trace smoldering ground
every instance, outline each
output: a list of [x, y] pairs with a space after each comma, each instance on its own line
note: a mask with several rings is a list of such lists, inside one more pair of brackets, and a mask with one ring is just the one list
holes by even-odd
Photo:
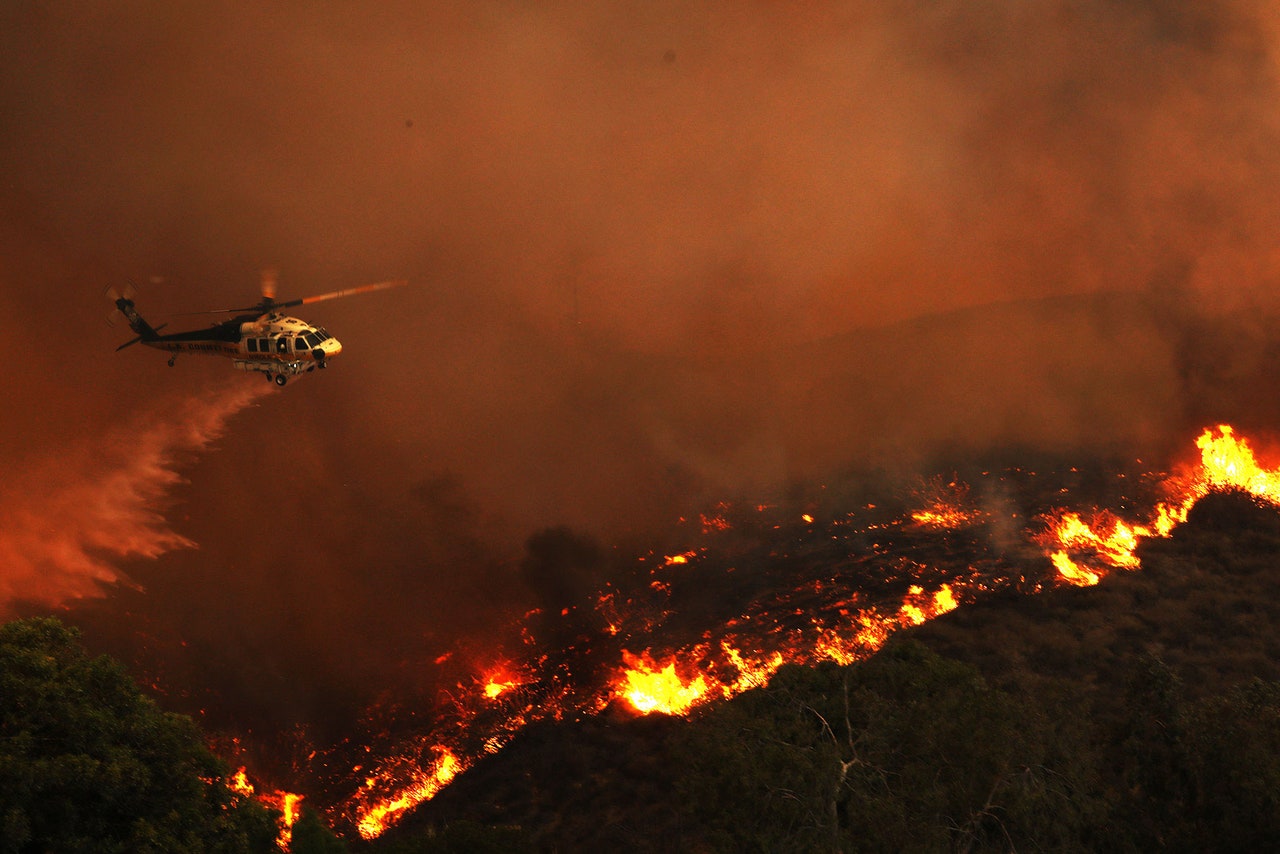
[[[791, 480], [811, 481], [868, 458], [910, 469], [938, 447], [1180, 447], [1202, 419], [1231, 418], [1274, 428], [1275, 408], [1257, 389], [1274, 379], [1277, 208], [1276, 13], [1259, 2], [901, 3], [381, 4], [375, 12], [343, 4], [8, 4], [0, 13], [4, 256], [0, 327], [7, 399], [0, 459], [24, 492], [41, 490], [39, 461], [166, 423], [228, 381], [228, 367], [116, 347], [130, 336], [101, 325], [103, 287], [136, 278], [147, 317], [253, 303], [259, 268], [279, 267], [282, 299], [400, 276], [414, 287], [307, 308], [346, 345], [333, 367], [230, 417], [221, 439], [170, 470], [156, 531], [197, 545], [138, 562], [97, 554], [136, 582], [78, 610], [99, 643], [143, 658], [148, 637], [182, 689], [204, 687], [277, 727], [359, 704], [385, 686], [429, 686], [433, 656], [559, 589], [531, 591], [521, 569], [526, 537], [562, 524], [601, 544], [663, 524], [698, 503]], [[31, 501], [71, 527], [83, 524], [56, 502]]]

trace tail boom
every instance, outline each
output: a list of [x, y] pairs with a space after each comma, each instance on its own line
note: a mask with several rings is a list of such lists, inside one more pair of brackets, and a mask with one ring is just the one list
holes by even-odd
[[138, 341], [146, 341], [159, 339], [159, 332], [154, 328], [137, 312], [133, 300], [122, 297], [115, 301], [116, 307], [126, 319], [131, 329], [137, 334], [138, 338], [128, 343], [132, 344]]

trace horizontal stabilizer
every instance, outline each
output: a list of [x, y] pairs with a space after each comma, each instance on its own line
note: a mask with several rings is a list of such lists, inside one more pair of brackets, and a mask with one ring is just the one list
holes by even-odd
[[[125, 343], [116, 348], [117, 352], [126, 348], [143, 340], [144, 336], [140, 335]], [[154, 328], [151, 333], [157, 333], [167, 325], [167, 323]]]

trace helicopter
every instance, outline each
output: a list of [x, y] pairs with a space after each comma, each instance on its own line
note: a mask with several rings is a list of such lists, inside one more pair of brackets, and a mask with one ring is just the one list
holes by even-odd
[[214, 355], [232, 359], [235, 367], [246, 372], [262, 372], [268, 381], [284, 387], [290, 377], [326, 368], [330, 359], [342, 351], [342, 344], [323, 328], [281, 313], [282, 309], [406, 285], [408, 280], [391, 280], [280, 302], [276, 302], [276, 276], [274, 271], [264, 271], [261, 280], [262, 300], [253, 306], [191, 313], [196, 314], [238, 314], [234, 318], [214, 324], [209, 328], [165, 334], [160, 333], [168, 324], [153, 327], [138, 313], [133, 300], [136, 290], [130, 285], [122, 294], [113, 287], [107, 289], [107, 296], [114, 304], [109, 321], [122, 314], [137, 337], [117, 347], [117, 352], [138, 343], [169, 352], [168, 366], [173, 367], [178, 353]]

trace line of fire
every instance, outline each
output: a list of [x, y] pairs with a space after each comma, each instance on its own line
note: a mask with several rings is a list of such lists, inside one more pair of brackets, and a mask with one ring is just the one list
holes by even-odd
[[[412, 733], [374, 732], [333, 749], [311, 750], [301, 775], [334, 826], [374, 839], [483, 758], [501, 752], [529, 723], [605, 714], [684, 716], [762, 685], [783, 665], [848, 664], [870, 657], [894, 634], [999, 591], [1032, 595], [1057, 585], [1098, 585], [1109, 573], [1140, 571], [1139, 541], [1169, 536], [1200, 498], [1213, 491], [1245, 491], [1263, 503], [1280, 504], [1280, 468], [1263, 468], [1248, 440], [1225, 424], [1203, 431], [1187, 464], [1172, 472], [1146, 472], [1141, 461], [1109, 474], [1101, 497], [1095, 484], [1078, 500], [1105, 498], [1108, 503], [1075, 504], [1080, 472], [1010, 468], [983, 472], [969, 483], [953, 476], [922, 481], [903, 505], [847, 504], [848, 496], [823, 496], [798, 508], [789, 503], [721, 503], [677, 525], [682, 546], [634, 555], [630, 577], [598, 591], [590, 607], [549, 615], [533, 611], [511, 626], [508, 646], [480, 653], [460, 649], [442, 656], [436, 664], [458, 674], [434, 709], [412, 711]], [[293, 819], [303, 796], [262, 787], [261, 797]], [[565, 625], [556, 647], [538, 636], [551, 619]], [[238, 791], [253, 792], [243, 766], [234, 779]]]

